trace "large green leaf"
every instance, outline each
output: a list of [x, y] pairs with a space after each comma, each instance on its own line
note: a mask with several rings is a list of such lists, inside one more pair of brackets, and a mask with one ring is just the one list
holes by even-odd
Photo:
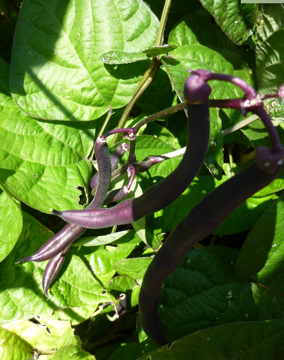
[[3, 186], [2, 187], [0, 181], [0, 262], [8, 255], [15, 245], [19, 237], [22, 230], [23, 222], [20, 203], [17, 199], [15, 199], [9, 191]]
[[179, 360], [223, 359], [230, 360], [242, 359], [247, 360], [274, 360], [279, 348], [283, 348], [284, 320], [273, 320], [275, 321], [251, 322], [243, 322], [231, 324], [227, 324], [199, 331], [173, 343], [169, 349], [167, 345], [150, 353], [144, 355], [138, 360], [168, 360], [172, 359]]
[[[147, 67], [147, 63], [136, 63], [125, 66], [118, 66], [104, 65], [100, 58], [103, 53], [110, 50], [120, 50], [126, 52], [140, 52], [150, 46], [154, 45], [159, 23], [156, 17], [141, 0], [70, 0], [42, 0], [38, 1], [26, 0], [20, 12], [15, 34], [12, 56], [12, 64], [10, 80], [11, 88], [15, 101], [24, 112], [34, 117], [45, 119], [72, 120], [89, 120], [98, 118], [110, 108], [119, 108], [128, 103], [143, 73]], [[42, 16], [44, 11], [44, 21]]]
[[89, 353], [83, 350], [82, 349], [80, 345], [68, 345], [70, 346], [63, 347], [50, 357], [48, 358], [51, 360], [63, 360], [61, 359], [70, 360], [95, 360], [95, 357]]
[[[13, 252], [0, 264], [1, 279], [0, 284], [0, 323], [4, 323], [14, 320], [24, 320], [34, 316], [49, 313], [59, 308], [78, 307], [83, 307], [87, 304], [94, 305], [112, 300], [112, 296], [104, 292], [102, 287], [80, 259], [74, 256], [70, 262], [69, 254], [61, 271], [59, 281], [55, 281], [51, 291], [53, 295], [50, 300], [47, 300], [42, 291], [42, 279], [43, 273], [46, 263], [34, 263], [16, 264], [16, 262], [22, 258], [32, 254], [54, 234], [29, 215], [23, 213], [24, 224], [22, 232]], [[77, 319], [79, 323], [80, 315], [77, 313]]]
[[142, 240], [135, 234], [131, 240], [127, 236], [115, 241], [111, 245], [83, 247], [78, 250], [76, 248], [75, 252], [83, 259], [95, 278], [102, 284], [105, 286], [111, 278], [112, 278], [116, 271], [114, 265], [116, 262], [129, 256], [129, 255], [133, 250]]
[[3, 360], [32, 360], [33, 357], [32, 352], [32, 348], [24, 341], [14, 333], [0, 327], [0, 337], [1, 341], [0, 354], [0, 359]]
[[257, 6], [256, 4], [250, 4], [250, 8], [242, 12], [242, 5], [239, 0], [216, 1], [212, 0], [200, 0], [202, 4], [213, 16], [216, 22], [221, 28], [226, 35], [230, 38], [230, 40], [239, 45], [243, 44], [250, 35], [252, 35], [252, 29], [255, 21], [256, 21], [258, 13]]
[[122, 275], [126, 275], [136, 280], [141, 286], [142, 280], [148, 267], [154, 258], [150, 257], [143, 257], [141, 258], [134, 258], [124, 259], [117, 262], [114, 267], [118, 274]]
[[162, 289], [159, 310], [161, 320], [165, 334], [170, 343], [190, 333], [221, 324], [250, 320], [249, 321], [258, 320], [256, 309], [250, 288], [245, 283], [238, 280], [234, 273], [234, 264], [238, 254], [237, 250], [219, 247], [210, 247], [198, 248], [187, 253], [181, 264], [166, 280]]
[[30, 206], [44, 212], [50, 212], [51, 208], [60, 209], [83, 208], [78, 203], [81, 191], [77, 189], [78, 185], [85, 188], [87, 193], [92, 170], [90, 162], [86, 159], [92, 148], [96, 129], [94, 122], [86, 123], [60, 123], [41, 121], [37, 121], [23, 114], [14, 103], [9, 92], [8, 73], [10, 67], [0, 58], [0, 165], [1, 169], [0, 179], [12, 193]]
[[29, 320], [21, 321], [13, 321], [6, 324], [2, 326], [2, 329], [5, 329], [9, 331], [20, 338], [25, 342], [30, 345], [30, 347], [37, 350], [41, 352], [51, 351], [56, 348], [60, 348], [62, 345], [62, 337], [74, 338], [74, 329], [72, 329], [68, 321], [61, 321], [46, 319], [42, 319], [39, 317], [36, 319], [41, 321], [37, 324]]
[[267, 4], [262, 6], [262, 25], [257, 27], [256, 46], [256, 74], [260, 93], [269, 93], [277, 91], [277, 88], [283, 83], [284, 79], [283, 72], [284, 74], [284, 52], [283, 37], [284, 25], [282, 20], [284, 15], [284, 9], [283, 4]]
[[229, 40], [227, 36], [223, 33], [217, 25], [211, 22], [211, 17], [205, 9], [201, 9], [193, 14], [186, 15], [174, 28], [171, 32], [169, 38], [169, 42], [178, 46], [183, 46], [197, 44], [205, 46], [216, 51], [237, 68], [240, 68], [244, 66], [243, 60], [241, 58], [239, 52], [238, 47]]

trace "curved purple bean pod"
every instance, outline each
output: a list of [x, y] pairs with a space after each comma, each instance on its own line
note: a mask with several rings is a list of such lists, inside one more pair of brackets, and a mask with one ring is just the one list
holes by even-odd
[[[146, 190], [144, 194], [135, 199], [126, 200], [114, 207], [109, 209], [81, 210], [73, 210], [61, 212], [53, 210], [54, 214], [59, 216], [66, 221], [89, 228], [102, 228], [117, 225], [131, 223], [145, 216], [165, 208], [178, 198], [189, 185], [201, 167], [205, 158], [208, 146], [209, 138], [209, 110], [208, 99], [211, 89], [209, 85], [199, 79], [199, 75], [193, 75], [188, 78], [186, 86], [190, 86], [197, 91], [198, 89], [201, 94], [200, 100], [203, 104], [191, 105], [188, 106], [188, 143], [186, 151], [178, 167], [166, 178], [157, 184]], [[207, 94], [207, 99], [203, 96], [203, 92]], [[197, 95], [195, 101], [199, 101]]]
[[[28, 261], [32, 261], [39, 262], [44, 261], [50, 259], [61, 252], [64, 248], [74, 241], [85, 231], [85, 227], [77, 226], [73, 224], [67, 224], [60, 232], [48, 240], [37, 252], [32, 255], [22, 259], [17, 263], [22, 263]], [[111, 168], [109, 152], [105, 139], [101, 137], [97, 139], [95, 145], [95, 149], [96, 157], [98, 161], [98, 165], [99, 179], [97, 190], [95, 196], [93, 200], [88, 207], [89, 209], [93, 209], [98, 207], [102, 207], [104, 201], [108, 190], [111, 178]]]
[[[116, 168], [117, 167], [119, 162], [125, 153], [130, 147], [129, 145], [125, 143], [120, 143], [113, 152], [110, 157], [111, 167], [111, 172], [113, 172]], [[98, 171], [91, 179], [90, 184], [90, 186], [92, 190], [97, 187], [98, 183], [99, 175]]]
[[[162, 346], [168, 343], [163, 331], [160, 319], [158, 315], [158, 307], [162, 285], [165, 280], [178, 266], [186, 254], [193, 245], [210, 234], [241, 204], [255, 193], [269, 184], [277, 177], [281, 169], [283, 152], [279, 151], [277, 156], [268, 149], [264, 153], [261, 149], [261, 153], [257, 158], [261, 159], [260, 164], [253, 163], [245, 169], [221, 185], [209, 194], [194, 208], [190, 212], [178, 225], [165, 242], [162, 247], [157, 253], [145, 274], [139, 296], [140, 321], [142, 327], [145, 332], [158, 346]], [[271, 163], [270, 172], [261, 170], [266, 167], [265, 163]]]
[[47, 292], [50, 286], [55, 279], [64, 263], [66, 254], [70, 247], [71, 247], [72, 243], [70, 243], [67, 247], [58, 254], [51, 258], [48, 263], [44, 271], [44, 273], [42, 281], [42, 286], [45, 296], [48, 297], [48, 296]]

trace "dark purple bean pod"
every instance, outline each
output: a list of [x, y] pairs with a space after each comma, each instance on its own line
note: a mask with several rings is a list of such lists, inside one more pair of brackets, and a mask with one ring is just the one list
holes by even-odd
[[[122, 144], [118, 145], [111, 155], [110, 157], [111, 167], [111, 172], [113, 172], [116, 168], [118, 165], [120, 160], [121, 160], [125, 153], [130, 147], [129, 145], [125, 143], [120, 143]], [[99, 178], [99, 174], [98, 172], [91, 178], [90, 185], [90, 186], [92, 190], [97, 187]]]
[[[58, 211], [52, 210], [54, 214], [59, 216], [66, 221], [89, 228], [103, 228], [111, 226], [130, 223], [150, 214], [165, 208], [181, 195], [195, 177], [202, 165], [206, 155], [208, 146], [210, 126], [209, 117], [209, 105], [208, 99], [200, 104], [188, 106], [188, 143], [186, 151], [178, 167], [166, 178], [157, 184], [146, 190], [144, 194], [137, 198], [124, 201], [113, 208], [108, 209], [82, 210]], [[210, 94], [210, 89], [209, 85], [202, 81], [198, 82], [199, 75], [193, 75], [187, 79], [186, 87], [190, 85], [193, 89], [198, 88], [196, 92], [201, 91], [203, 102], [203, 93]], [[193, 85], [190, 83], [194, 80]]]
[[[145, 274], [139, 296], [139, 309], [141, 326], [145, 332], [158, 346], [162, 346], [168, 343], [163, 331], [160, 319], [158, 315], [158, 307], [162, 285], [165, 280], [178, 266], [186, 254], [193, 245], [210, 234], [241, 204], [255, 193], [271, 183], [279, 175], [282, 165], [282, 151], [278, 151], [278, 157], [267, 148], [266, 155], [262, 149], [259, 157], [261, 164], [254, 163], [218, 187], [204, 198], [177, 226], [167, 239], [152, 261]], [[261, 170], [267, 167], [265, 163], [273, 161], [275, 169], [269, 168], [270, 172]]]
[[[50, 259], [61, 252], [64, 248], [74, 241], [85, 231], [85, 227], [79, 226], [72, 224], [67, 224], [62, 230], [47, 241], [37, 252], [32, 255], [22, 259], [18, 263], [30, 261], [41, 262]], [[104, 138], [97, 138], [95, 145], [95, 152], [98, 163], [99, 180], [97, 190], [93, 200], [89, 205], [87, 209], [93, 209], [102, 206], [107, 194], [111, 179], [111, 167], [108, 147]]]
[[50, 286], [55, 279], [59, 272], [62, 267], [65, 260], [66, 254], [70, 247], [72, 243], [70, 243], [65, 249], [55, 256], [50, 259], [45, 269], [42, 281], [42, 286], [45, 296], [48, 297], [47, 293]]

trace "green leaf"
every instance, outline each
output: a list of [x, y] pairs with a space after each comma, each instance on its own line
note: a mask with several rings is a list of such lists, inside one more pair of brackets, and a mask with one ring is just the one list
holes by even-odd
[[224, 33], [229, 37], [231, 41], [238, 45], [243, 44], [252, 33], [252, 29], [253, 25], [257, 18], [258, 12], [256, 4], [250, 4], [251, 6], [250, 10], [251, 10], [250, 16], [248, 19], [248, 13], [242, 13], [242, 7], [241, 3], [237, 0], [229, 0], [221, 3], [210, 0], [200, 0], [202, 4], [211, 14], [214, 18], [216, 22], [221, 28]]
[[223, 139], [221, 131], [222, 127], [222, 123], [220, 118], [218, 109], [211, 108], [209, 109], [210, 117], [210, 136], [208, 149], [205, 160], [204, 162], [209, 171], [216, 179], [221, 180], [223, 173]]
[[250, 289], [245, 283], [238, 280], [234, 273], [234, 264], [238, 254], [237, 250], [213, 246], [215, 247], [208, 247], [198, 248], [187, 253], [181, 264], [166, 280], [162, 288], [159, 309], [159, 313], [165, 334], [170, 343], [190, 333], [224, 323], [235, 322], [258, 319], [254, 302]]
[[[88, 2], [77, 0], [68, 1], [46, 0], [39, 2], [27, 0], [21, 8], [14, 38], [10, 79], [11, 90], [15, 101], [23, 111], [31, 116], [43, 119], [72, 120], [89, 120], [98, 118], [110, 108], [120, 108], [128, 103], [148, 63], [135, 63], [130, 65], [113, 67], [103, 64], [100, 60], [102, 54], [110, 50], [118, 50], [126, 52], [140, 52], [155, 43], [159, 23], [157, 18], [142, 1], [134, 0], [112, 0], [107, 4], [102, 4], [100, 0], [92, 0]], [[44, 11], [44, 21], [41, 20]]]
[[256, 74], [260, 93], [270, 93], [277, 92], [277, 88], [282, 84], [284, 79], [283, 74], [284, 70], [283, 59], [283, 44], [282, 37], [284, 29], [284, 25], [282, 20], [284, 15], [284, 8], [282, 4], [263, 4], [262, 9], [262, 25], [257, 27], [256, 36], [257, 43], [256, 48]]
[[50, 351], [56, 348], [60, 348], [62, 344], [62, 337], [74, 338], [74, 329], [72, 329], [68, 321], [59, 321], [48, 319], [36, 318], [41, 321], [37, 324], [30, 321], [16, 321], [10, 322], [2, 326], [2, 329], [6, 329], [18, 337], [32, 348], [42, 352], [49, 350]]
[[52, 314], [51, 319], [58, 320], [70, 321], [73, 326], [81, 323], [85, 321], [90, 318], [97, 308], [99, 304], [94, 304], [85, 306], [77, 307], [71, 307], [60, 309], [55, 310]]
[[282, 341], [284, 334], [284, 320], [271, 320], [273, 321], [253, 322], [227, 324], [199, 331], [173, 343], [169, 349], [165, 346], [141, 357], [139, 360], [167, 360], [171, 359], [180, 360], [219, 359], [234, 360], [234, 359], [259, 360], [274, 360], [278, 349], [282, 346]]
[[1, 341], [0, 354], [0, 359], [3, 360], [13, 359], [14, 360], [32, 360], [32, 348], [27, 345], [23, 340], [12, 332], [9, 331], [0, 327], [0, 337]]
[[[104, 289], [96, 278], [92, 274], [83, 261], [78, 257], [73, 255], [71, 263], [64, 262], [63, 272], [58, 281], [55, 282], [52, 287], [52, 293], [51, 300], [56, 303], [61, 307], [83, 307], [87, 305], [92, 305], [106, 302], [111, 300], [113, 298], [108, 294], [104, 293]], [[78, 315], [79, 319], [80, 315]]]
[[233, 64], [233, 66], [238, 68], [244, 66], [244, 62], [240, 56], [238, 47], [229, 40], [227, 36], [223, 33], [217, 25], [211, 22], [211, 17], [205, 9], [201, 9], [193, 14], [186, 15], [174, 28], [170, 33], [169, 42], [178, 46], [195, 45], [203, 45], [217, 52], [225, 58], [229, 62]]
[[[103, 288], [93, 276], [80, 259], [73, 256], [71, 262], [69, 253], [60, 274], [60, 279], [53, 284], [52, 291], [54, 295], [49, 302], [44, 295], [42, 289], [42, 279], [43, 273], [46, 263], [34, 263], [30, 262], [17, 265], [16, 262], [22, 258], [31, 255], [54, 234], [43, 226], [32, 217], [23, 212], [23, 218], [24, 222], [22, 232], [13, 252], [0, 264], [1, 277], [0, 286], [2, 290], [0, 296], [0, 323], [5, 323], [12, 320], [24, 320], [34, 316], [46, 314], [63, 307], [85, 307], [87, 304], [94, 305], [112, 300], [112, 296], [108, 293], [104, 293]], [[77, 321], [80, 322], [80, 314], [77, 314]]]
[[41, 289], [41, 282], [43, 273], [42, 269], [32, 263], [28, 263], [19, 265], [14, 265], [18, 260], [35, 252], [38, 248], [41, 245], [51, 237], [52, 233], [30, 216], [23, 212], [23, 220], [24, 220], [22, 232], [13, 252], [0, 264], [1, 279], [0, 284], [1, 291], [0, 296], [0, 323], [2, 324], [14, 320], [28, 319], [30, 317], [50, 312], [56, 307], [53, 303], [47, 302]]
[[11, 251], [15, 245], [20, 235], [22, 230], [23, 222], [20, 204], [18, 200], [14, 198], [12, 194], [3, 186], [0, 181], [0, 261], [4, 260]]
[[127, 239], [132, 240], [136, 232], [130, 230], [126, 230], [120, 232], [108, 234], [109, 235], [98, 236], [94, 238], [92, 237], [83, 237], [76, 241], [73, 246], [98, 246], [111, 243], [117, 240], [122, 238], [126, 240]]
[[124, 276], [117, 276], [112, 278], [108, 283], [106, 287], [107, 291], [111, 292], [112, 294], [114, 291], [117, 297], [122, 293], [126, 294], [127, 299], [127, 303], [133, 308], [138, 305], [138, 298], [140, 291], [140, 287], [134, 279], [130, 277], [126, 276], [122, 275]]
[[102, 55], [100, 59], [104, 64], [117, 65], [132, 63], [138, 61], [145, 60], [149, 59], [148, 58], [147, 54], [141, 53], [128, 53], [118, 50], [110, 50], [103, 54]]
[[89, 353], [83, 350], [82, 350], [80, 345], [70, 345], [60, 349], [53, 355], [48, 359], [53, 360], [60, 360], [64, 359], [69, 360], [95, 360], [95, 357]]
[[284, 206], [284, 196], [282, 195], [264, 214], [256, 223], [248, 235], [243, 245], [235, 266], [237, 276], [241, 279], [247, 279], [260, 271], [259, 275], [268, 271], [272, 273], [276, 270], [275, 268], [281, 266], [281, 262], [283, 259], [282, 249], [284, 245], [282, 236], [283, 230]]
[[120, 347], [113, 352], [109, 358], [109, 360], [129, 360], [138, 359], [142, 354], [141, 347], [140, 349], [140, 344], [137, 342], [132, 342], [134, 343], [130, 343], [123, 345], [125, 346]]
[[177, 97], [173, 86], [169, 79], [166, 71], [161, 67], [158, 72], [154, 79], [150, 85], [143, 93], [138, 100], [137, 103], [142, 110], [145, 115], [149, 116], [157, 112], [165, 109], [175, 105], [178, 103]]
[[0, 156], [1, 167], [0, 179], [13, 194], [27, 204], [41, 211], [49, 213], [51, 208], [61, 210], [83, 208], [78, 203], [81, 192], [77, 187], [82, 186], [88, 192], [92, 168], [90, 163], [86, 158], [92, 148], [96, 129], [94, 122], [86, 123], [63, 123], [59, 124], [54, 122], [37, 121], [23, 114], [14, 103], [9, 92], [9, 85], [8, 80], [9, 66], [0, 59]]
[[255, 225], [249, 234], [243, 246], [238, 260], [236, 264], [236, 273], [241, 278], [252, 276], [256, 284], [252, 284], [252, 288], [260, 317], [260, 319], [283, 318], [284, 299], [283, 272], [284, 274], [283, 257], [283, 223], [284, 209], [283, 194], [260, 219]]
[[173, 45], [165, 44], [161, 46], [157, 46], [151, 47], [145, 50], [143, 50], [143, 54], [144, 53], [149, 57], [156, 57], [163, 54], [166, 54], [174, 50], [179, 47], [177, 45]]
[[144, 135], [151, 135], [158, 138], [163, 141], [170, 146], [171, 146], [176, 149], [181, 147], [179, 146], [178, 140], [170, 131], [165, 128], [154, 122], [149, 122], [151, 123], [148, 123], [144, 131], [143, 132]]
[[118, 261], [114, 266], [114, 267], [118, 274], [128, 276], [136, 280], [141, 286], [142, 280], [148, 267], [152, 261], [154, 257], [143, 257], [141, 258], [131, 258]]
[[131, 241], [128, 237], [117, 240], [110, 245], [91, 247], [81, 247], [79, 250], [75, 249], [75, 252], [83, 259], [95, 278], [102, 284], [105, 286], [115, 273], [114, 264], [118, 261], [127, 257], [140, 242], [141, 240], [136, 234]]

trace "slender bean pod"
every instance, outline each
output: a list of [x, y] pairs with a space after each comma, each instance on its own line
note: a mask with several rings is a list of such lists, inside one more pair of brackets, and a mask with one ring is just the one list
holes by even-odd
[[70, 247], [72, 243], [70, 243], [67, 247], [58, 254], [50, 259], [45, 269], [42, 281], [42, 287], [45, 294], [47, 298], [48, 296], [47, 292], [50, 286], [55, 279], [59, 272], [62, 267], [65, 260], [66, 254]]
[[[168, 343], [163, 331], [160, 319], [158, 315], [158, 307], [162, 285], [165, 280], [178, 266], [186, 254], [193, 245], [210, 234], [242, 203], [258, 191], [272, 182], [279, 175], [282, 165], [282, 154], [280, 151], [273, 172], [268, 172], [261, 170], [255, 162], [242, 171], [221, 185], [205, 197], [178, 225], [168, 238], [160, 250], [156, 254], [154, 259], [148, 268], [144, 277], [139, 297], [140, 321], [143, 329], [146, 333], [158, 346], [162, 346]], [[275, 161], [275, 155], [268, 149], [266, 160], [263, 162], [264, 156], [261, 154], [262, 161], [261, 168], [265, 168], [265, 162]]]
[[[110, 157], [111, 167], [111, 172], [113, 172], [116, 168], [117, 167], [119, 162], [127, 150], [130, 148], [128, 144], [124, 143], [120, 143], [122, 144], [118, 145], [111, 155]], [[98, 184], [99, 176], [99, 172], [97, 172], [92, 178], [91, 177], [90, 186], [92, 190], [96, 188]]]
[[[68, 224], [60, 231], [60, 232], [48, 240], [37, 252], [32, 255], [27, 257], [20, 260], [19, 263], [30, 261], [41, 262], [50, 259], [61, 252], [64, 248], [74, 241], [85, 231], [84, 227]], [[98, 161], [98, 166], [99, 178], [97, 190], [94, 199], [88, 207], [89, 209], [93, 209], [102, 206], [107, 194], [111, 178], [111, 166], [109, 153], [107, 145], [105, 139], [101, 137], [102, 138], [98, 138], [95, 144], [95, 151], [96, 157]]]
[[[265, 124], [267, 129], [269, 129], [273, 150], [261, 147], [257, 149], [255, 162], [239, 173], [221, 185], [200, 201], [178, 225], [168, 238], [157, 254], [145, 273], [139, 297], [140, 321], [143, 329], [150, 338], [159, 346], [166, 345], [168, 342], [162, 328], [162, 325], [158, 313], [158, 307], [162, 285], [165, 280], [178, 266], [188, 251], [194, 244], [213, 232], [237, 207], [258, 191], [272, 182], [279, 174], [281, 170], [283, 161], [283, 151], [277, 133], [275, 134], [271, 128], [272, 125], [270, 117], [260, 109], [262, 105], [260, 102], [255, 111]], [[243, 81], [239, 81], [234, 78], [225, 76], [211, 76], [209, 71], [197, 70], [204, 82], [213, 79], [225, 80], [226, 79], [244, 88]], [[193, 87], [185, 87], [185, 95], [188, 101], [194, 103], [196, 98], [196, 94]], [[244, 92], [248, 98], [252, 99], [257, 95], [249, 88]], [[203, 91], [204, 97], [209, 96]], [[198, 72], [191, 72], [195, 74]]]

